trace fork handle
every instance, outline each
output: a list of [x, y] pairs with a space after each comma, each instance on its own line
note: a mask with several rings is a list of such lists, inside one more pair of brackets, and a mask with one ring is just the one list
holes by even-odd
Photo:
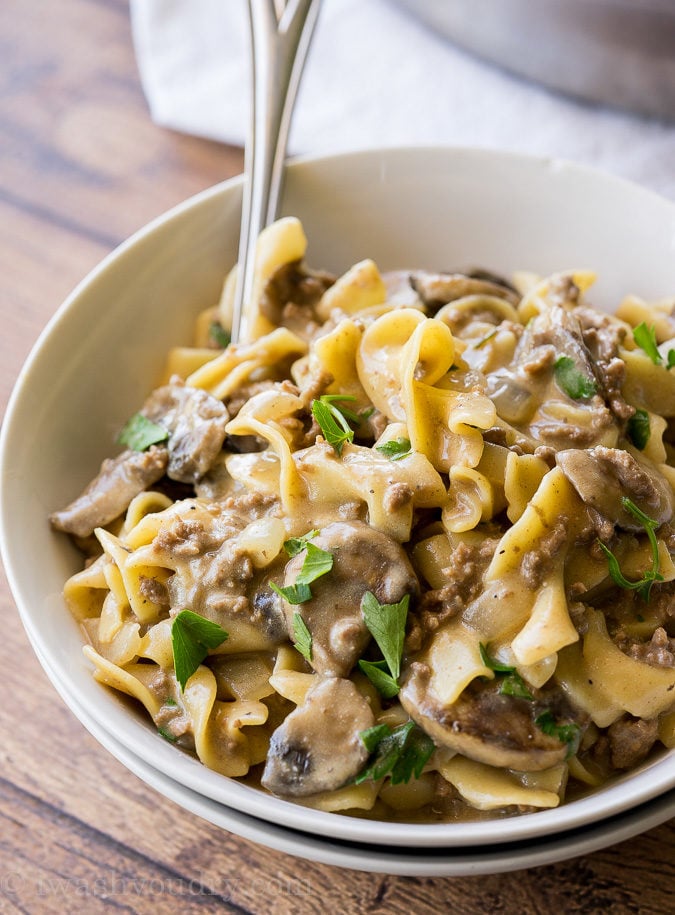
[[271, 0], [248, 0], [251, 37], [252, 69], [252, 119], [245, 150], [245, 181], [242, 208], [242, 219], [231, 333], [232, 342], [237, 342], [245, 336], [246, 306], [251, 299], [253, 288], [256, 243], [261, 230], [276, 218], [282, 185], [287, 141], [297, 92], [320, 5], [320, 0], [291, 0], [287, 3]]

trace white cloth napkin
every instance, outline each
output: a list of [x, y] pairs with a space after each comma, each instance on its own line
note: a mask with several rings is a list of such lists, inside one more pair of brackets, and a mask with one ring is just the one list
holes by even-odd
[[[458, 49], [388, 0], [324, 0], [298, 95], [289, 144], [289, 154], [338, 152], [376, 146], [444, 144], [498, 148], [568, 158], [629, 178], [675, 199], [675, 125], [578, 102], [514, 76]], [[165, 127], [234, 144], [243, 144], [249, 121], [249, 38], [245, 0], [131, 0], [133, 33], [140, 74], [153, 121]]]

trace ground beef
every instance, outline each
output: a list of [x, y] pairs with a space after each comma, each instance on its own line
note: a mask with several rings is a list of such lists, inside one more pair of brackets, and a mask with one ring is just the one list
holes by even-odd
[[252, 491], [236, 496], [230, 496], [220, 503], [223, 509], [236, 511], [243, 519], [244, 515], [248, 521], [257, 520], [267, 514], [277, 500], [276, 496], [272, 494], [268, 494], [257, 491]]
[[543, 345], [534, 349], [529, 357], [521, 363], [520, 368], [526, 375], [533, 377], [550, 371], [557, 358], [557, 354], [554, 346], [550, 345]]
[[647, 720], [634, 718], [627, 716], [613, 723], [607, 731], [611, 765], [616, 769], [630, 769], [646, 758], [658, 736], [658, 719]]
[[479, 595], [483, 585], [483, 575], [495, 551], [499, 538], [488, 537], [478, 545], [469, 544], [462, 542], [453, 550], [448, 567], [442, 571], [448, 581], [440, 588], [426, 591], [422, 596], [415, 611], [409, 614], [409, 629], [406, 640], [406, 650], [411, 653], [421, 650], [428, 637], [446, 621], [461, 612], [473, 600]]
[[601, 313], [591, 308], [581, 307], [574, 310], [581, 327], [583, 340], [592, 357], [594, 370], [603, 395], [614, 415], [621, 421], [627, 421], [635, 412], [635, 408], [627, 403], [623, 398], [621, 390], [625, 377], [625, 363], [620, 357], [620, 350], [627, 333], [626, 328], [610, 316]]
[[524, 554], [521, 566], [521, 571], [528, 587], [534, 591], [540, 586], [559, 551], [567, 539], [569, 520], [566, 516], [560, 516], [554, 527], [539, 543], [537, 549], [529, 551]]
[[312, 375], [308, 377], [307, 385], [302, 387], [299, 393], [306, 409], [310, 409], [312, 401], [318, 398], [325, 393], [334, 380], [334, 375], [321, 369], [316, 375]]
[[670, 639], [663, 627], [656, 629], [650, 641], [644, 643], [634, 642], [624, 649], [628, 656], [638, 661], [657, 667], [675, 668], [675, 639]]
[[405, 483], [395, 482], [388, 486], [383, 497], [383, 507], [387, 513], [394, 513], [399, 509], [409, 505], [413, 497], [413, 493], [409, 486]]
[[373, 438], [376, 442], [384, 432], [388, 424], [388, 420], [386, 416], [378, 410], [374, 410], [367, 419], [367, 425]]
[[[635, 590], [613, 588], [603, 595], [601, 600], [596, 600], [593, 605], [602, 611], [608, 622], [608, 626], [616, 642], [628, 645], [621, 626], [634, 622], [645, 610], [644, 601]], [[656, 624], [675, 635], [675, 581], [654, 585], [650, 593], [649, 608], [649, 618]]]
[[210, 541], [210, 536], [206, 531], [201, 521], [180, 518], [176, 518], [171, 524], [161, 529], [154, 541], [154, 546], [159, 550], [164, 551], [181, 558], [187, 558], [196, 556], [205, 551]]
[[168, 606], [169, 601], [168, 594], [165, 584], [156, 578], [141, 575], [139, 581], [139, 589], [142, 596], [153, 603], [162, 606]]
[[548, 298], [552, 303], [564, 308], [575, 307], [579, 301], [581, 292], [570, 274], [560, 274], [552, 279], [549, 288]]
[[272, 275], [264, 287], [260, 303], [260, 309], [263, 315], [275, 325], [283, 325], [303, 334], [310, 333], [322, 322], [317, 321], [314, 309], [326, 290], [335, 283], [335, 276], [326, 272], [309, 270], [300, 260], [281, 265]]

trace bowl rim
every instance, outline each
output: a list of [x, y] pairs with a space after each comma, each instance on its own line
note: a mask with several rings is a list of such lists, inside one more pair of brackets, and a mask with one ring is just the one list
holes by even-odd
[[502, 873], [555, 863], [583, 854], [589, 854], [658, 826], [675, 815], [675, 789], [628, 811], [558, 835], [504, 844], [443, 848], [413, 846], [404, 849], [383, 845], [370, 845], [309, 833], [255, 817], [219, 803], [185, 786], [154, 767], [121, 744], [84, 710], [58, 679], [44, 659], [40, 658], [47, 676], [57, 692], [90, 735], [124, 766], [145, 783], [184, 809], [229, 832], [279, 851], [316, 862], [369, 872], [382, 872], [402, 876], [423, 876], [427, 877], [484, 875]]
[[[95, 720], [103, 698], [99, 690], [109, 694], [105, 700], [110, 715], [101, 725], [117, 742], [164, 774], [191, 790], [224, 805], [264, 820], [271, 819], [295, 829], [352, 841], [381, 844], [383, 829], [389, 845], [444, 846], [476, 845], [520, 841], [573, 829], [612, 816], [649, 800], [675, 787], [674, 751], [667, 751], [654, 764], [583, 798], [554, 808], [503, 819], [490, 819], [482, 821], [420, 824], [373, 820], [324, 812], [273, 796], [207, 769], [203, 764], [164, 741], [146, 722], [136, 718], [105, 688], [96, 683], [96, 689], [82, 697], [76, 692], [82, 709]], [[3, 470], [0, 492], [8, 482], [4, 468], [11, 465], [10, 450], [31, 372], [66, 315], [79, 307], [87, 311], [87, 292], [98, 278], [113, 269], [147, 237], [216, 198], [238, 193], [244, 182], [242, 174], [205, 189], [160, 214], [121, 243], [81, 280], [47, 323], [30, 352], [15, 383], [0, 432], [0, 466]], [[471, 159], [483, 168], [498, 160], [526, 170], [552, 170], [554, 174], [567, 174], [606, 185], [622, 193], [636, 194], [666, 208], [675, 228], [675, 204], [634, 182], [562, 159], [492, 149], [431, 144], [422, 146], [388, 147], [317, 156], [307, 155], [290, 160], [287, 169], [299, 173], [308, 166], [330, 167], [336, 163], [391, 161], [411, 158], [440, 157], [445, 161]], [[70, 683], [68, 665], [63, 658], [55, 657], [52, 647], [45, 643], [31, 607], [24, 598], [21, 580], [16, 573], [12, 555], [11, 530], [17, 519], [7, 513], [5, 499], [0, 508], [0, 546], [7, 579], [27, 635], [39, 659], [55, 665], [55, 675]], [[626, 798], [625, 781], [630, 781], [631, 794]]]

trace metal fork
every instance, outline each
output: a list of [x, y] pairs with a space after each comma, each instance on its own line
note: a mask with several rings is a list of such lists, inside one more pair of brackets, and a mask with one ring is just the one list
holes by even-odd
[[237, 275], [231, 333], [232, 342], [239, 342], [245, 330], [246, 308], [251, 299], [253, 287], [256, 241], [262, 229], [276, 218], [282, 184], [287, 141], [297, 90], [319, 10], [320, 0], [249, 0], [248, 4], [251, 35], [252, 73], [252, 119], [245, 149], [245, 180]]

